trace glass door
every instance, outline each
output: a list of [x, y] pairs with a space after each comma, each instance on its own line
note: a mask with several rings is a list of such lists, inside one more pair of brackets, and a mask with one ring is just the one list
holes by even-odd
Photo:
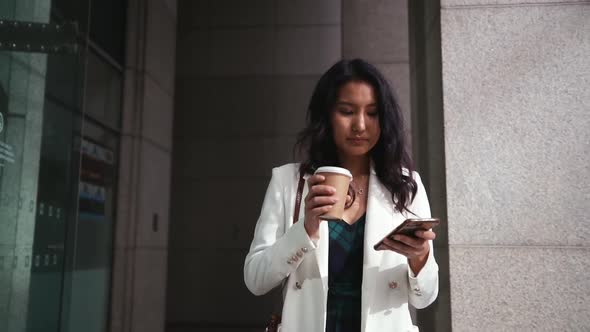
[[0, 331], [14, 332], [29, 331], [57, 332], [61, 330], [64, 287], [64, 273], [68, 268], [67, 242], [72, 240], [68, 229], [75, 225], [77, 216], [80, 154], [75, 137], [82, 137], [82, 119], [81, 115], [84, 87], [85, 59], [84, 31], [88, 31], [88, 1], [76, 1], [66, 10], [59, 0], [1, 0], [0, 5]]

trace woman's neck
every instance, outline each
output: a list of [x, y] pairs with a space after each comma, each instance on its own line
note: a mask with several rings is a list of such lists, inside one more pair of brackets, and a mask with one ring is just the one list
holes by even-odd
[[370, 160], [369, 156], [363, 156], [359, 157], [341, 158], [341, 167], [348, 169], [352, 174], [354, 179], [360, 176], [369, 174], [370, 168]]

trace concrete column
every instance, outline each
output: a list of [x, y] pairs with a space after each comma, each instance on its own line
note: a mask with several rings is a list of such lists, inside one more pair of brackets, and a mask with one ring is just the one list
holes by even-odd
[[112, 289], [111, 332], [123, 331], [164, 331], [167, 264], [172, 137], [176, 26], [176, 2], [163, 0], [131, 0], [128, 9], [127, 56], [125, 68], [125, 77], [119, 182], [117, 221]]
[[392, 86], [398, 98], [408, 129], [411, 123], [410, 70], [408, 22], [408, 0], [376, 0], [372, 1], [356, 0], [342, 0], [342, 56], [347, 59], [362, 58], [377, 66], [386, 77]]
[[586, 225], [590, 195], [590, 118], [589, 113], [590, 87], [590, 1], [442, 0], [441, 16], [445, 139], [452, 316], [453, 331], [584, 331], [590, 329], [590, 283], [587, 273], [590, 262], [590, 229]]
[[244, 287], [243, 266], [270, 176], [272, 167], [293, 161], [292, 149], [297, 131], [302, 129], [311, 92], [319, 76], [341, 57], [340, 0], [257, 0], [253, 1], [231, 0], [187, 0], [179, 2], [178, 58], [174, 142], [174, 156], [167, 323], [169, 331], [260, 331], [273, 310], [279, 310], [276, 296], [255, 297]]
[[436, 228], [437, 237], [434, 242], [435, 254], [439, 267], [439, 292], [437, 300], [429, 307], [417, 312], [417, 324], [423, 331], [451, 331], [451, 320], [448, 249], [448, 232], [446, 192], [443, 112], [442, 85], [442, 71], [440, 45], [440, 1], [409, 1], [411, 75], [412, 117], [412, 127], [413, 155], [415, 163], [427, 190], [430, 201], [432, 215], [441, 218], [442, 223]]

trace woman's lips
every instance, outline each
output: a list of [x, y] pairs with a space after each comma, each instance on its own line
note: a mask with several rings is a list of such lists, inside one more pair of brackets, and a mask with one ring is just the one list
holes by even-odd
[[368, 141], [368, 139], [366, 138], [348, 138], [347, 140], [353, 143], [363, 143]]

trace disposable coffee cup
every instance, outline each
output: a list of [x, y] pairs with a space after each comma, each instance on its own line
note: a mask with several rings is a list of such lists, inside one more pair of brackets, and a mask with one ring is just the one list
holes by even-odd
[[335, 195], [339, 200], [333, 206], [331, 210], [324, 215], [320, 216], [321, 219], [331, 221], [335, 221], [342, 220], [347, 195], [349, 186], [352, 179], [352, 175], [349, 170], [340, 167], [330, 166], [324, 166], [317, 169], [314, 174], [320, 174], [326, 178], [322, 185], [328, 185], [333, 187], [337, 190]]

